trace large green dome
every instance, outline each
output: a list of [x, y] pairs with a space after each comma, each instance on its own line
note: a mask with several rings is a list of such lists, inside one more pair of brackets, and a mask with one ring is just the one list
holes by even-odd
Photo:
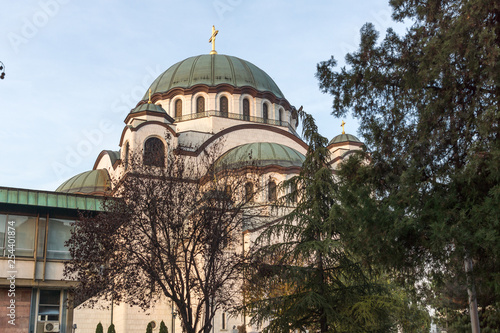
[[227, 168], [231, 169], [249, 166], [263, 167], [273, 165], [284, 167], [301, 167], [305, 159], [305, 156], [296, 150], [285, 145], [274, 143], [259, 142], [241, 145], [231, 149], [222, 155], [215, 163], [215, 169]]
[[[278, 98], [284, 98], [283, 94], [271, 77], [261, 69], [249, 62], [233, 56], [215, 54], [211, 54], [191, 57], [177, 63], [170, 67], [153, 82], [150, 87], [152, 94], [166, 92], [174, 88], [189, 88], [199, 84], [210, 86], [216, 86], [222, 84], [228, 84], [237, 88], [247, 87], [251, 87], [261, 92], [270, 92]], [[148, 100], [148, 93], [146, 93], [142, 100]]]
[[71, 193], [87, 194], [98, 195], [103, 195], [110, 190], [111, 180], [108, 171], [105, 169], [98, 169], [81, 173], [73, 177], [66, 181], [57, 188], [54, 192]]

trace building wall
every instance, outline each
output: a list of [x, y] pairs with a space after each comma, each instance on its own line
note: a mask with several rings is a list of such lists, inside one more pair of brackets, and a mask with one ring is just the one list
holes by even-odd
[[[9, 297], [9, 288], [2, 287], [0, 290], [0, 332], [17, 333], [24, 333], [29, 332], [30, 318], [30, 308], [32, 291], [31, 288], [15, 288], [15, 296]], [[11, 303], [11, 299], [15, 301], [15, 303]], [[14, 326], [10, 323], [16, 324]]]
[[[70, 236], [71, 223], [75, 220], [78, 213], [77, 209], [51, 210], [45, 206], [0, 203], [0, 332], [15, 332], [44, 333], [44, 323], [49, 322], [55, 323], [60, 326], [58, 332], [62, 333], [71, 332], [72, 318], [72, 310], [67, 300], [69, 295], [68, 290], [75, 283], [64, 278], [63, 273], [64, 261], [69, 258], [69, 253], [63, 244]], [[11, 300], [15, 300], [15, 326], [8, 323], [10, 311], [9, 305]], [[57, 196], [54, 192], [49, 193], [43, 191], [40, 195]], [[13, 262], [12, 254], [16, 255]], [[11, 197], [10, 202], [16, 201]], [[12, 193], [16, 193], [14, 188]], [[85, 199], [85, 195], [80, 198]]]
[[[170, 333], [172, 332], [172, 310], [169, 302], [163, 299], [155, 303], [151, 309], [145, 311], [136, 306], [131, 306], [123, 303], [113, 305], [113, 323], [117, 332], [145, 332], [149, 322], [154, 321], [157, 327], [152, 332], [158, 332], [161, 321], [163, 320]], [[83, 304], [75, 309], [73, 321], [77, 326], [77, 333], [94, 333], [97, 325], [100, 321], [106, 332], [111, 322], [111, 302], [103, 300], [97, 303], [94, 308], [90, 308]], [[175, 332], [183, 332], [178, 318], [174, 322], [175, 328]]]

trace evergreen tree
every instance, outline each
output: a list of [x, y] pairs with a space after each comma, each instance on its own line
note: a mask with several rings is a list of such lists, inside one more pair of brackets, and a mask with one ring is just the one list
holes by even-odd
[[146, 333], [153, 333], [153, 329], [152, 322], [149, 322], [147, 326]]
[[252, 277], [246, 287], [247, 305], [246, 310], [256, 322], [270, 321], [264, 332], [281, 332], [307, 329], [320, 332], [388, 332], [395, 331], [394, 322], [390, 320], [390, 311], [395, 309], [395, 303], [388, 291], [382, 284], [375, 283], [363, 270], [360, 264], [344, 249], [339, 232], [336, 227], [336, 217], [331, 214], [332, 207], [336, 205], [336, 184], [329, 165], [329, 152], [326, 147], [328, 141], [318, 133], [314, 118], [299, 109], [299, 114], [303, 120], [304, 136], [309, 146], [300, 174], [283, 183], [283, 189], [293, 189], [282, 199], [281, 206], [295, 205], [294, 209], [281, 220], [267, 227], [258, 239], [255, 252], [251, 253], [252, 261], [249, 272]]
[[114, 324], [111, 324], [108, 328], [108, 329], [107, 333], [116, 333]]
[[[474, 287], [487, 297], [478, 299], [480, 311], [485, 311], [499, 301], [500, 269], [500, 55], [500, 3], [495, 0], [391, 0], [395, 19], [414, 22], [403, 37], [389, 29], [382, 43], [377, 44], [378, 34], [370, 23], [361, 29], [361, 42], [359, 50], [346, 56], [347, 68], [335, 69], [336, 62], [333, 58], [319, 64], [317, 74], [322, 90], [333, 95], [333, 114], [340, 118], [349, 113], [360, 120], [360, 131], [370, 152], [365, 158], [351, 159], [340, 171], [342, 210], [336, 213], [344, 216], [344, 232], [352, 248], [390, 268], [410, 285], [424, 277], [433, 282], [434, 291], [438, 292], [448, 278], [460, 279], [474, 300]], [[464, 271], [464, 262], [474, 264], [473, 270]], [[368, 157], [371, 164], [362, 162]]]
[[159, 333], [168, 333], [168, 330], [163, 320], [162, 320], [160, 324], [160, 326]]
[[103, 333], [103, 327], [101, 323], [99, 322], [96, 328], [96, 333]]

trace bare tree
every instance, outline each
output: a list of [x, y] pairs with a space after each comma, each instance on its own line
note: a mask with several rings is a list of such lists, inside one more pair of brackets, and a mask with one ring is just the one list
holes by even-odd
[[185, 332], [209, 332], [212, 327], [212, 320], [217, 310], [230, 307], [240, 293], [242, 228], [254, 216], [246, 209], [256, 191], [251, 194], [245, 193], [245, 184], [258, 178], [257, 168], [244, 175], [215, 162], [219, 154], [219, 144], [188, 161], [186, 157], [172, 152], [165, 156], [163, 147], [147, 147], [140, 154], [132, 153], [128, 161], [124, 161], [128, 169], [123, 177], [115, 184], [113, 196], [104, 200], [104, 212], [93, 217], [83, 216], [76, 224], [68, 245], [73, 259], [65, 265], [65, 276], [77, 278], [80, 282], [75, 294], [77, 304], [85, 301], [90, 306], [95, 305], [98, 299], [107, 299], [139, 306], [145, 310], [161, 297], [169, 298], [176, 307]]

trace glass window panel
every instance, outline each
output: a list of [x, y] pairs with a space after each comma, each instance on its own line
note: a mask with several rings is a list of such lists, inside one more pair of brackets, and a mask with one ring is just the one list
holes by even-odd
[[58, 315], [59, 313], [59, 306], [42, 306], [42, 304], [39, 308], [39, 315]]
[[297, 202], [298, 193], [297, 192], [297, 185], [292, 183], [291, 185], [290, 183], [290, 199], [293, 203]]
[[57, 219], [50, 218], [49, 221], [48, 237], [47, 248], [47, 258], [54, 259], [71, 259], [70, 254], [68, 250], [64, 245], [66, 241], [70, 239], [71, 234], [72, 224], [74, 221], [71, 220]]
[[160, 167], [164, 167], [165, 163], [165, 147], [162, 141], [157, 138], [153, 137], [146, 140], [144, 147], [144, 156], [143, 161], [145, 165], [151, 165]]
[[7, 216], [3, 214], [0, 214], [0, 256], [3, 255], [3, 249], [5, 245], [5, 241], [6, 227]]
[[245, 184], [245, 199], [248, 203], [249, 202], [253, 201], [254, 190], [253, 187], [253, 183], [250, 182]]
[[197, 111], [198, 113], [202, 113], [205, 112], [205, 99], [202, 97], [198, 97], [197, 100]]
[[40, 305], [59, 305], [60, 303], [60, 290], [40, 290]]
[[276, 184], [274, 181], [270, 181], [268, 184], [268, 201], [272, 202], [276, 201], [277, 197], [277, 193]]
[[128, 168], [129, 156], [129, 152], [130, 146], [128, 142], [127, 141], [125, 148], [125, 158], [124, 156], [125, 162], [124, 160], [125, 170], [129, 169]]
[[[60, 290], [40, 290], [39, 304], [38, 309], [38, 321], [58, 321], [60, 312]], [[50, 219], [49, 224], [50, 226]]]
[[45, 244], [46, 224], [46, 218], [39, 217], [39, 222], [38, 236], [37, 245], [37, 258], [43, 258], [44, 256]]
[[224, 117], [227, 117], [228, 109], [228, 101], [227, 97], [223, 96], [220, 99], [220, 110], [223, 114]]
[[243, 102], [243, 119], [245, 120], [249, 120], [250, 118], [250, 106], [249, 101], [248, 99], [244, 99]]
[[35, 233], [36, 217], [29, 216], [9, 215], [8, 221], [14, 221], [14, 226], [16, 230], [16, 241], [15, 246], [16, 252], [16, 256], [25, 257], [29, 257], [34, 255], [34, 247]]
[[182, 102], [179, 98], [175, 103], [175, 117], [181, 117], [182, 115]]

